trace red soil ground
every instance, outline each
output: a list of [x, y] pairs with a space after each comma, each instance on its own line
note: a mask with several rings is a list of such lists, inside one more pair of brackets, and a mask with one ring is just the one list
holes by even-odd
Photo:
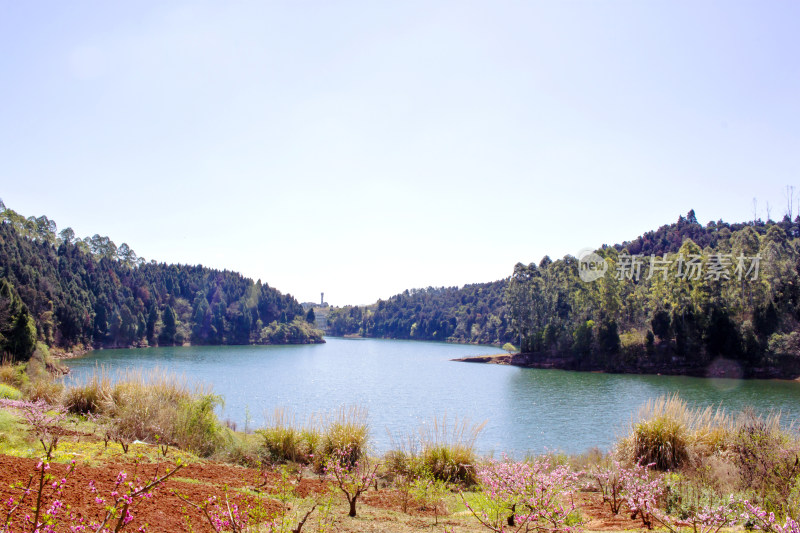
[[[271, 495], [262, 505], [265, 511], [274, 513], [280, 509], [280, 503], [275, 499], [280, 489], [280, 476], [274, 472], [264, 473], [258, 470], [210, 462], [185, 465], [161, 486], [153, 499], [143, 500], [134, 508], [134, 521], [125, 531], [136, 531], [140, 525], [147, 524], [149, 532], [177, 532], [181, 531], [208, 532], [213, 531], [201, 513], [187, 504], [173, 493], [179, 493], [193, 502], [200, 503], [215, 495], [224, 502], [226, 486], [228, 498], [241, 504], [254, 498], [234, 489], [246, 488]], [[120, 470], [125, 470], [130, 481], [135, 475], [144, 481], [165, 473], [165, 468], [174, 468], [173, 464], [118, 464], [93, 467], [79, 465], [68, 478], [61, 499], [75, 515], [96, 520], [105, 512], [94, 500], [97, 495], [108, 499]], [[585, 529], [593, 531], [620, 531], [640, 528], [642, 523], [630, 519], [630, 514], [612, 515], [598, 493], [578, 493], [576, 502], [586, 522]], [[14, 483], [26, 484], [37, 465], [37, 460], [0, 455], [0, 511], [0, 518], [5, 519], [6, 502], [10, 496], [19, 497], [19, 490], [9, 488]], [[360, 505], [391, 511], [403, 512], [403, 497], [399, 491], [389, 488], [362, 494]], [[421, 529], [429, 529], [435, 513], [434, 509], [411, 502], [404, 512], [412, 518], [406, 525], [414, 527], [412, 521], [417, 520]], [[306, 477], [295, 483], [294, 493], [302, 497], [327, 492], [326, 484], [318, 479]], [[67, 471], [67, 465], [52, 463], [50, 472], [59, 478]], [[449, 521], [440, 508], [438, 512], [440, 525], [456, 524]], [[91, 493], [89, 484], [93, 479], [99, 494]], [[387, 520], [384, 516], [376, 520]], [[68, 522], [62, 529], [67, 530]]]
[[[134, 510], [134, 527], [129, 526], [126, 530], [136, 530], [141, 524], [149, 524], [149, 531], [175, 532], [189, 530], [189, 523], [195, 532], [209, 532], [213, 531], [201, 513], [187, 504], [174, 494], [175, 490], [192, 502], [201, 503], [214, 495], [224, 501], [224, 487], [253, 487], [257, 471], [231, 466], [209, 463], [200, 465], [196, 464], [184, 466], [160, 486], [154, 498], [141, 500]], [[95, 497], [99, 496], [109, 500], [119, 471], [124, 470], [131, 481], [136, 476], [145, 481], [164, 474], [167, 467], [174, 469], [174, 465], [129, 464], [92, 467], [79, 465], [69, 476], [60, 500], [77, 516], [97, 520], [104, 514], [103, 506], [95, 503]], [[5, 503], [11, 495], [18, 499], [21, 491], [10, 489], [11, 485], [17, 483], [27, 484], [31, 474], [36, 471], [37, 460], [0, 455], [0, 497]], [[49, 471], [60, 479], [65, 473], [68, 465], [52, 463]], [[246, 496], [235, 491], [229, 491], [228, 496], [231, 501], [243, 502]], [[273, 512], [279, 508], [279, 502], [269, 500], [265, 505]], [[96, 495], [89, 490], [89, 483], [93, 479], [98, 490]], [[197, 480], [203, 483], [188, 482], [183, 479]], [[5, 504], [1, 517], [5, 518]], [[28, 504], [26, 512], [32, 508]]]

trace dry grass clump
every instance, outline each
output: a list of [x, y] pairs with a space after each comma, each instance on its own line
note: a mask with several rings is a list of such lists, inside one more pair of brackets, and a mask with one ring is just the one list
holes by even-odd
[[769, 510], [783, 514], [792, 511], [793, 517], [798, 518], [800, 498], [800, 444], [795, 433], [782, 427], [780, 414], [773, 413], [765, 417], [758, 416], [752, 409], [745, 409], [737, 418], [731, 432], [728, 444], [728, 450], [739, 473], [740, 479], [740, 487], [754, 491]]
[[89, 414], [102, 417], [110, 437], [119, 440], [140, 440], [153, 443], [172, 444], [202, 456], [209, 456], [221, 450], [226, 440], [226, 434], [213, 411], [223, 401], [204, 387], [190, 387], [185, 379], [157, 368], [146, 372], [139, 370], [127, 370], [113, 380], [100, 368], [85, 383], [69, 387], [65, 392], [63, 402], [68, 411], [79, 414]]
[[315, 428], [313, 416], [302, 424], [298, 424], [294, 415], [284, 408], [276, 408], [272, 416], [267, 418], [267, 422], [265, 427], [256, 431], [262, 438], [264, 451], [269, 459], [280, 462], [287, 461], [301, 463], [308, 463], [313, 461], [313, 457], [319, 452], [322, 435], [321, 429]]
[[333, 413], [323, 416], [313, 415], [300, 423], [293, 414], [282, 408], [276, 409], [272, 416], [268, 416], [266, 426], [256, 432], [261, 436], [265, 455], [270, 461], [284, 462], [288, 461], [321, 466], [326, 458], [341, 450], [349, 450], [349, 461], [354, 462], [366, 453], [369, 438], [368, 411], [364, 408], [359, 406], [342, 407]]
[[50, 404], [55, 404], [59, 402], [63, 390], [63, 386], [60, 381], [54, 379], [53, 374], [59, 372], [50, 362], [49, 352], [47, 346], [39, 342], [36, 349], [30, 358], [28, 362], [24, 364], [25, 379], [23, 379], [24, 383], [21, 389], [26, 397], [32, 401], [43, 400]]
[[352, 406], [346, 407], [342, 406], [339, 410], [327, 417], [322, 442], [322, 452], [325, 457], [329, 457], [335, 452], [349, 449], [349, 462], [353, 463], [366, 453], [369, 436], [368, 415], [367, 409], [361, 406]]
[[631, 423], [631, 432], [619, 445], [618, 454], [632, 463], [653, 464], [660, 470], [669, 470], [678, 468], [686, 464], [692, 454], [706, 456], [724, 447], [731, 430], [731, 419], [723, 410], [709, 407], [702, 409], [689, 407], [687, 403], [676, 395], [670, 395], [649, 400], [641, 407], [636, 418]]
[[417, 435], [407, 436], [399, 443], [395, 441], [393, 445], [394, 450], [387, 453], [385, 458], [389, 471], [397, 475], [416, 477], [420, 476], [433, 478], [441, 481], [471, 485], [475, 483], [475, 466], [478, 459], [475, 450], [475, 443], [486, 422], [474, 424], [468, 419], [448, 419], [446, 414], [440, 418], [434, 417], [430, 423], [424, 424], [417, 430]]
[[68, 412], [75, 414], [88, 414], [95, 415], [110, 410], [112, 402], [112, 396], [113, 386], [111, 380], [105, 372], [96, 370], [92, 375], [91, 378], [82, 384], [70, 386], [64, 392], [62, 403]]

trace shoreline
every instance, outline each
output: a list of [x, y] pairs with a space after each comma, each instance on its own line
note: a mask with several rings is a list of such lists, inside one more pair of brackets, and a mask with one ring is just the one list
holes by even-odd
[[144, 345], [112, 346], [103, 346], [87, 348], [83, 347], [61, 348], [63, 347], [48, 346], [51, 355], [54, 359], [65, 360], [80, 358], [93, 351], [112, 350], [129, 350], [153, 348], [183, 347], [220, 346], [294, 346], [316, 344], [326, 344], [323, 338], [320, 342], [288, 343], [279, 344], [269, 343], [231, 344], [193, 344], [188, 342], [180, 345], [154, 345], [156, 346]]
[[358, 339], [371, 340], [387, 340], [408, 341], [419, 342], [440, 343], [456, 345], [483, 346], [488, 346], [497, 348], [502, 350], [502, 344], [496, 343], [491, 343], [472, 342], [460, 340], [453, 340], [449, 339], [441, 340], [436, 339], [398, 338], [392, 337], [364, 336], [357, 333], [353, 333], [340, 335], [329, 334], [327, 333], [323, 336], [334, 338], [360, 340]]
[[713, 360], [707, 365], [702, 366], [680, 365], [650, 365], [646, 367], [604, 368], [598, 365], [582, 364], [573, 356], [555, 356], [547, 354], [514, 353], [506, 354], [473, 356], [451, 359], [454, 362], [505, 365], [523, 368], [549, 369], [570, 371], [615, 374], [648, 375], [661, 376], [665, 375], [720, 379], [756, 379], [761, 380], [800, 381], [800, 373], [795, 371], [781, 373], [777, 368], [754, 368], [746, 369], [734, 360], [718, 357]]

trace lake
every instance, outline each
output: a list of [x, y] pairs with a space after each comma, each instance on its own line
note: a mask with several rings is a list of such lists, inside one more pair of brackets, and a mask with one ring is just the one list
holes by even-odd
[[392, 441], [386, 430], [398, 438], [441, 416], [487, 423], [477, 442], [480, 453], [517, 454], [559, 451], [577, 454], [595, 446], [608, 451], [645, 400], [674, 392], [695, 405], [720, 405], [733, 412], [749, 405], [763, 413], [780, 409], [786, 422], [800, 418], [800, 383], [781, 381], [746, 381], [664, 376], [617, 375], [519, 368], [508, 366], [454, 362], [449, 359], [502, 352], [494, 347], [413, 341], [327, 338], [327, 344], [292, 346], [203, 346], [94, 351], [82, 358], [66, 361], [72, 370], [66, 381], [82, 380], [101, 365], [110, 373], [129, 368], [149, 369], [160, 368], [212, 386], [226, 400], [220, 418], [234, 420], [242, 430], [248, 417], [250, 428], [263, 424], [266, 415], [278, 407], [288, 407], [301, 418], [355, 404], [368, 408], [372, 442], [379, 452], [390, 448]]

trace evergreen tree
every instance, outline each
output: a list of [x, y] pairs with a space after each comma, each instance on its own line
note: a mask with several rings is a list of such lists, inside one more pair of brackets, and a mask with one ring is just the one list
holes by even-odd
[[36, 346], [37, 334], [35, 322], [28, 312], [27, 307], [23, 307], [15, 319], [14, 324], [6, 339], [6, 346], [7, 350], [11, 355], [13, 360], [27, 360], [33, 353]]
[[167, 305], [162, 315], [163, 327], [159, 336], [159, 345], [174, 345], [176, 341], [177, 327], [177, 321], [176, 316], [171, 306]]

